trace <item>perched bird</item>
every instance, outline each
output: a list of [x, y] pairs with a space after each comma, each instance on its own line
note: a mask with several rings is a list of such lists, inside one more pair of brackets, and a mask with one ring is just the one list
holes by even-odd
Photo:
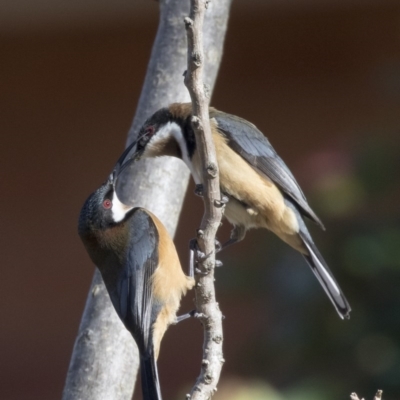
[[[243, 239], [247, 230], [251, 228], [267, 228], [303, 255], [333, 304], [341, 318], [348, 318], [351, 309], [332, 273], [315, 245], [302, 218], [310, 219], [324, 229], [322, 223], [310, 207], [302, 191], [291, 172], [264, 135], [251, 123], [241, 118], [210, 108], [209, 112], [212, 134], [215, 146], [219, 168], [221, 191], [229, 200], [226, 206], [225, 216], [234, 227], [230, 239], [222, 247], [227, 246]], [[142, 157], [154, 157], [164, 155], [174, 156], [182, 159], [190, 170], [198, 189], [201, 191], [202, 179], [201, 166], [194, 133], [191, 124], [192, 106], [186, 103], [175, 103], [157, 111], [145, 122], [138, 135], [138, 141], [131, 145], [129, 159], [134, 161]]]
[[121, 203], [117, 195], [116, 184], [120, 173], [124, 167], [123, 163], [126, 151], [121, 157], [109, 179], [87, 199], [80, 213], [78, 232], [90, 257], [99, 269], [116, 312], [137, 343], [140, 354], [140, 363], [143, 398], [147, 400], [161, 400], [161, 395], [156, 362], [159, 352], [161, 340], [168, 326], [180, 320], [176, 317], [181, 298], [194, 284], [194, 280], [183, 273], [174, 244], [166, 229], [156, 216], [142, 208], [134, 208]]

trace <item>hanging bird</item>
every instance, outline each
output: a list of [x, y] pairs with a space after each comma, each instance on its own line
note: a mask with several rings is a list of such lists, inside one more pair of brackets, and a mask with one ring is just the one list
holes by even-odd
[[161, 340], [168, 326], [189, 316], [176, 317], [181, 297], [194, 286], [194, 280], [183, 273], [174, 244], [166, 229], [156, 216], [143, 208], [134, 208], [121, 203], [117, 195], [116, 183], [124, 167], [123, 162], [128, 153], [124, 152], [107, 181], [86, 200], [80, 214], [78, 232], [91, 259], [100, 271], [113, 305], [118, 315], [135, 340], [139, 350], [143, 400], [161, 400], [161, 394], [156, 361], [159, 353]]
[[[310, 207], [301, 189], [293, 175], [267, 139], [253, 124], [239, 117], [222, 112], [210, 107], [209, 112], [211, 128], [218, 161], [221, 192], [229, 200], [226, 205], [225, 216], [234, 227], [230, 239], [222, 247], [230, 245], [243, 239], [247, 230], [251, 228], [266, 228], [273, 232], [285, 242], [302, 254], [333, 304], [341, 318], [348, 318], [351, 308], [329, 268], [315, 245], [303, 220], [305, 216], [324, 229], [323, 224]], [[156, 112], [145, 122], [139, 133], [137, 142], [132, 143], [128, 151], [132, 151], [129, 160], [134, 161], [142, 157], [153, 157], [167, 155], [181, 158], [189, 168], [196, 184], [196, 191], [201, 194], [202, 182], [201, 164], [197, 149], [195, 136], [191, 125], [192, 107], [190, 103], [175, 103]]]

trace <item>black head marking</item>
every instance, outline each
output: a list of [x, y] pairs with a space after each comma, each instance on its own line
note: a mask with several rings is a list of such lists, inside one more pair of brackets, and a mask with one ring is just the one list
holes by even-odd
[[168, 109], [169, 108], [162, 108], [154, 113], [151, 117], [146, 120], [139, 132], [138, 137], [138, 150], [143, 149], [147, 143], [151, 138], [159, 129], [161, 127], [166, 124], [172, 120], [172, 116]]
[[78, 232], [80, 236], [86, 235], [93, 231], [98, 230], [105, 229], [110, 226], [115, 225], [115, 223], [112, 217], [112, 211], [110, 207], [105, 207], [103, 204], [105, 200], [112, 201], [113, 191], [112, 183], [109, 180], [88, 197], [81, 210], [78, 225]]
[[142, 127], [138, 135], [138, 139], [137, 152], [140, 156], [146, 147], [147, 144], [153, 135], [156, 135], [159, 129], [170, 122], [174, 122], [181, 127], [186, 144], [189, 157], [192, 157], [196, 148], [196, 144], [194, 132], [191, 123], [191, 113], [177, 113], [173, 112], [168, 108], [162, 108], [154, 113], [150, 118], [148, 118]]
[[157, 111], [148, 119], [144, 125], [145, 126], [149, 126], [147, 125], [152, 124], [155, 126], [156, 130], [161, 126], [167, 123], [172, 120], [173, 120], [173, 117], [168, 108], [162, 108]]
[[196, 143], [194, 131], [191, 124], [191, 115], [184, 120], [183, 120], [181, 125], [183, 133], [187, 147], [189, 157], [192, 158], [193, 155], [196, 149]]

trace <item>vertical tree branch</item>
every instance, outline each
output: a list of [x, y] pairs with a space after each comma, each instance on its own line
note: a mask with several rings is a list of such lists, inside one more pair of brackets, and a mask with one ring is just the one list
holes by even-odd
[[224, 360], [222, 350], [223, 337], [222, 326], [222, 315], [215, 297], [214, 277], [215, 261], [215, 237], [222, 218], [222, 213], [218, 166], [209, 120], [208, 99], [205, 93], [203, 79], [204, 64], [203, 39], [203, 22], [206, 9], [210, 3], [206, 0], [191, 0], [190, 16], [184, 20], [188, 39], [188, 66], [185, 78], [185, 83], [190, 94], [193, 108], [192, 117], [192, 124], [196, 138], [196, 148], [199, 153], [202, 165], [203, 188], [205, 211], [200, 228], [197, 232], [197, 241], [200, 251], [206, 255], [199, 263], [201, 272], [196, 277], [195, 295], [196, 308], [204, 329], [203, 359], [201, 372], [188, 398], [193, 399], [210, 399], [216, 390]]
[[[90, 290], [74, 347], [63, 394], [63, 400], [126, 400], [131, 399], [138, 367], [138, 356], [137, 349], [130, 335], [119, 320], [112, 306], [99, 273], [96, 271]], [[182, 72], [186, 67], [186, 40], [181, 21], [188, 12], [188, 0], [160, 0], [160, 21], [137, 111], [128, 136], [128, 143], [135, 139], [138, 129], [147, 117], [160, 108], [172, 102], [188, 101], [188, 94], [182, 82]], [[163, 221], [172, 236], [175, 231], [188, 181], [189, 174], [181, 161], [166, 157], [155, 160], [145, 160], [138, 163], [127, 178], [123, 196], [128, 201], [151, 210]], [[209, 50], [206, 55], [207, 65], [207, 83], [212, 89], [219, 68], [231, 0], [221, 0], [215, 5], [212, 18], [209, 18], [205, 40], [209, 45]]]

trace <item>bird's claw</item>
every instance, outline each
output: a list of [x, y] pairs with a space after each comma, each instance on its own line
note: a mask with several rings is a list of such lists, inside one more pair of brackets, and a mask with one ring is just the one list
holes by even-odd
[[[219, 200], [214, 200], [214, 205], [219, 208], [224, 207], [229, 201], [229, 197], [226, 195], [222, 193], [221, 195], [221, 199]], [[194, 192], [196, 196], [203, 197], [204, 195], [204, 188], [203, 184], [196, 184]]]
[[221, 208], [225, 207], [225, 203], [224, 203], [220, 200], [214, 200], [214, 206], [217, 208]]
[[177, 316], [173, 324], [176, 324], [186, 319], [191, 318], [201, 318], [203, 314], [202, 313], [198, 313], [196, 309], [193, 310], [187, 313], [180, 316]]
[[205, 253], [199, 250], [196, 250], [196, 261], [197, 263], [203, 261], [206, 257]]
[[205, 276], [209, 274], [209, 271], [204, 271], [206, 272], [201, 271], [199, 268], [195, 268], [195, 272], [198, 276], [199, 275]]
[[[208, 275], [209, 272], [203, 272], [198, 268], [194, 268], [195, 265], [200, 263], [204, 261], [208, 256], [203, 252], [199, 249], [198, 244], [196, 239], [191, 239], [189, 243], [189, 247], [192, 255], [190, 265], [190, 276], [193, 276], [194, 273], [202, 275]], [[215, 253], [218, 253], [223, 247], [221, 243], [215, 238]], [[215, 267], [220, 267], [223, 265], [222, 261], [215, 259]]]
[[222, 208], [226, 206], [226, 205], [229, 201], [229, 197], [225, 195], [222, 192], [221, 199], [219, 200], [214, 200], [214, 206], [218, 208]]
[[195, 239], [191, 239], [189, 243], [189, 249], [194, 252], [196, 262], [203, 260], [205, 257], [205, 253], [200, 250], [198, 246], [197, 240], [194, 238]]
[[194, 312], [192, 316], [197, 319], [207, 318], [206, 317], [206, 315], [202, 313], [200, 313], [195, 310], [193, 310]]

